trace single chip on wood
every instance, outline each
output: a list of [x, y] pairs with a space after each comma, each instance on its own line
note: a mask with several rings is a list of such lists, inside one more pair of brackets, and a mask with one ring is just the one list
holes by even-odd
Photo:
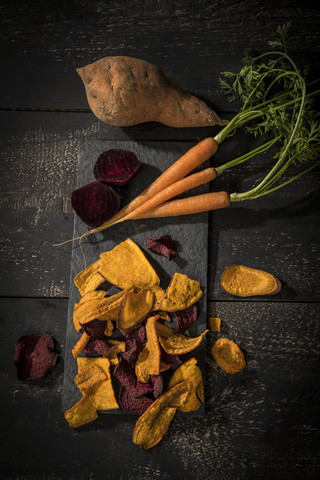
[[262, 295], [272, 295], [278, 293], [281, 289], [281, 282], [276, 277], [269, 273], [258, 269], [247, 267], [248, 266], [234, 264], [226, 268], [220, 280], [221, 285], [224, 290], [231, 295], [244, 297]]
[[219, 338], [214, 344], [211, 349], [211, 353], [216, 362], [222, 370], [229, 374], [234, 374], [239, 372], [245, 368], [246, 364], [245, 357], [242, 351], [238, 345], [230, 339], [224, 338]]

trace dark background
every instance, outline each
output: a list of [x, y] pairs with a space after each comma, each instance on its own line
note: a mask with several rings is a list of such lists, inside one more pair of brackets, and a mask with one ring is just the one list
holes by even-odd
[[[204, 418], [176, 417], [163, 441], [151, 451], [145, 452], [131, 442], [134, 419], [101, 415], [94, 423], [76, 431], [69, 428], [61, 410], [65, 338], [70, 271], [71, 245], [53, 249], [52, 244], [72, 237], [73, 221], [70, 194], [76, 184], [78, 149], [80, 139], [152, 141], [196, 141], [218, 132], [219, 128], [176, 129], [153, 123], [124, 128], [110, 127], [98, 121], [89, 110], [83, 86], [74, 69], [106, 56], [125, 55], [141, 58], [158, 66], [176, 83], [203, 99], [225, 118], [232, 118], [237, 106], [228, 103], [219, 88], [218, 78], [221, 71], [240, 69], [243, 50], [249, 48], [263, 53], [278, 26], [292, 20], [289, 50], [299, 65], [310, 64], [312, 78], [318, 77], [320, 9], [313, 1], [162, 1], [27, 1], [15, 2], [3, 0], [0, 5], [1, 83], [0, 95], [1, 209], [0, 331], [1, 339], [1, 479], [53, 479], [200, 479], [320, 479], [319, 445], [319, 343], [319, 175], [314, 171], [286, 188], [260, 200], [233, 205], [227, 210], [210, 214], [209, 239], [208, 314], [222, 317], [222, 335], [232, 338], [244, 349], [248, 367], [237, 375], [229, 376], [218, 369], [210, 356], [210, 348], [218, 335], [211, 333], [207, 339], [206, 393]], [[42, 381], [18, 382], [13, 362], [13, 345], [19, 335], [48, 332], [55, 338], [59, 361], [54, 370]], [[233, 262], [268, 270], [283, 281], [283, 290], [275, 298], [230, 299], [219, 287], [219, 278], [224, 268]], [[230, 192], [243, 190], [253, 183], [264, 167], [268, 157], [263, 157], [259, 165], [246, 165], [229, 173], [214, 185]], [[252, 147], [252, 139], [241, 132], [222, 146], [214, 161], [219, 165]]]

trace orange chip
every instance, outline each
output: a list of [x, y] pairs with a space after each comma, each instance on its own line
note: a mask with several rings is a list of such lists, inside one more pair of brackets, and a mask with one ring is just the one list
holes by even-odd
[[106, 374], [106, 380], [94, 386], [89, 396], [91, 403], [96, 407], [97, 411], [107, 410], [120, 408], [115, 397], [114, 391], [111, 378], [110, 369], [110, 362], [108, 358], [100, 357], [77, 357], [78, 368], [78, 372], [81, 373], [91, 367], [95, 365], [99, 366]]
[[83, 296], [88, 292], [95, 290], [103, 283], [106, 281], [106, 280], [99, 271], [100, 267], [100, 259], [95, 262], [87, 267], [83, 270], [75, 277], [74, 282], [77, 287], [79, 291], [81, 296]]
[[156, 286], [152, 286], [150, 289], [154, 294], [154, 305], [153, 310], [157, 310], [161, 300], [165, 297], [165, 291], [158, 285], [154, 285]]
[[102, 253], [100, 256], [100, 262], [99, 273], [111, 283], [121, 289], [128, 289], [133, 287], [147, 289], [155, 285], [159, 285], [160, 281], [155, 271], [146, 258], [139, 246], [129, 238], [127, 240], [119, 244], [110, 251]]
[[90, 336], [85, 332], [83, 332], [83, 333], [78, 341], [72, 349], [72, 353], [75, 358], [81, 353], [88, 343], [90, 339]]
[[209, 326], [211, 331], [216, 331], [220, 332], [221, 330], [221, 319], [217, 317], [210, 316], [208, 319]]
[[[115, 326], [114, 327], [114, 322], [110, 320], [107, 320], [106, 323], [105, 327], [104, 334], [106, 337], [110, 337], [113, 334]], [[101, 321], [101, 318], [100, 319]]]
[[107, 376], [104, 370], [95, 363], [93, 366], [81, 371], [77, 375], [74, 380], [80, 391], [83, 395], [86, 394], [94, 393], [94, 387], [107, 379]]
[[77, 308], [73, 311], [73, 323], [76, 330], [80, 332], [81, 324], [87, 323], [94, 319], [98, 319], [106, 313], [113, 310], [121, 305], [125, 292], [124, 290], [120, 292], [111, 296], [88, 301], [81, 304], [79, 303]]
[[146, 343], [139, 355], [135, 365], [135, 372], [137, 377], [140, 382], [146, 383], [149, 381], [150, 375], [159, 375], [160, 371], [160, 361], [161, 353], [158, 339], [158, 335], [156, 325], [159, 315], [155, 315], [154, 317], [149, 317], [146, 323]]
[[184, 412], [189, 412], [198, 410], [204, 400], [204, 392], [203, 379], [201, 371], [197, 364], [197, 360], [195, 358], [191, 358], [179, 366], [177, 370], [173, 374], [170, 380], [168, 385], [168, 389], [169, 389], [186, 379], [190, 384], [191, 388], [185, 403], [178, 409]]
[[107, 292], [103, 290], [93, 290], [84, 294], [81, 298], [78, 304], [82, 304], [88, 301], [93, 300], [100, 298], [103, 298], [107, 296]]
[[179, 273], [175, 272], [173, 276], [169, 285], [166, 292], [166, 296], [159, 302], [159, 309], [169, 312], [174, 312], [179, 310], [183, 310], [189, 307], [200, 299], [203, 294], [199, 282], [191, 279], [184, 274]]
[[64, 413], [64, 417], [68, 422], [70, 427], [74, 428], [78, 428], [82, 426], [95, 420], [98, 416], [97, 410], [90, 400], [89, 397], [85, 395], [72, 407]]
[[176, 385], [166, 392], [158, 397], [138, 420], [136, 423], [133, 435], [133, 442], [146, 450], [156, 445], [163, 437], [168, 430], [177, 408], [181, 408], [187, 398], [190, 391], [190, 385], [186, 380]]
[[117, 325], [122, 333], [126, 334], [145, 319], [147, 315], [151, 310], [153, 306], [154, 302], [154, 293], [150, 290], [143, 290], [143, 289], [137, 292], [131, 290], [127, 291], [124, 297], [122, 305], [118, 318]]
[[114, 365], [118, 364], [119, 360], [118, 356], [120, 352], [125, 352], [126, 348], [126, 344], [125, 341], [118, 340], [114, 339], [109, 339], [108, 342], [111, 345], [115, 346], [117, 348], [112, 349], [109, 353], [103, 355], [103, 357], [108, 358], [111, 364]]
[[174, 328], [163, 324], [159, 322], [158, 321], [156, 326], [158, 335], [164, 338], [167, 338], [175, 334], [175, 330]]
[[168, 354], [177, 355], [188, 353], [193, 350], [201, 344], [202, 340], [209, 330], [207, 330], [197, 337], [191, 338], [186, 336], [182, 334], [178, 334], [176, 333], [167, 337], [159, 336], [159, 341], [162, 347]]
[[245, 357], [240, 347], [236, 343], [229, 339], [225, 338], [219, 338], [214, 344], [211, 349], [211, 353], [214, 358], [216, 362], [222, 370], [229, 374], [234, 374], [239, 372], [246, 367], [246, 362]]

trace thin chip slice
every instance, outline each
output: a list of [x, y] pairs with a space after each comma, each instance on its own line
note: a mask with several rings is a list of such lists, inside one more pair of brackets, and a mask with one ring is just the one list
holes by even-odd
[[179, 383], [184, 380], [186, 380], [190, 383], [191, 387], [190, 391], [187, 398], [185, 402], [179, 409], [184, 412], [189, 412], [198, 410], [204, 400], [204, 396], [203, 377], [200, 369], [197, 364], [197, 360], [195, 358], [191, 358], [183, 363], [173, 374], [170, 380], [168, 385], [168, 389]]
[[197, 337], [188, 337], [183, 334], [175, 334], [170, 336], [166, 338], [160, 336], [159, 341], [163, 349], [168, 353], [172, 355], [178, 355], [185, 354], [190, 352], [200, 345], [204, 337], [209, 330], [207, 330]]
[[128, 289], [133, 287], [147, 289], [155, 285], [159, 285], [160, 281], [155, 271], [138, 245], [129, 238], [115, 247], [111, 251], [105, 252], [100, 255], [100, 264], [99, 273], [111, 283], [121, 289]]
[[135, 365], [135, 372], [137, 377], [140, 382], [147, 383], [149, 380], [151, 375], [160, 375], [160, 360], [161, 354], [160, 347], [158, 339], [157, 327], [156, 326], [159, 315], [152, 316], [154, 317], [149, 317], [146, 323], [146, 344], [142, 349], [139, 355]]
[[158, 321], [156, 326], [158, 335], [164, 338], [167, 338], [175, 334], [175, 329], [172, 327], [166, 325], [159, 322]]
[[105, 371], [95, 363], [93, 366], [78, 373], [74, 380], [80, 391], [83, 395], [86, 394], [94, 393], [94, 387], [107, 379]]
[[93, 290], [84, 294], [81, 298], [79, 302], [79, 304], [82, 304], [88, 301], [97, 299], [98, 298], [103, 298], [107, 296], [107, 292], [103, 290]]
[[123, 386], [121, 387], [118, 399], [119, 405], [122, 410], [127, 412], [131, 412], [136, 414], [140, 416], [152, 405], [153, 401], [152, 399], [144, 395], [138, 397], [133, 395], [133, 392], [129, 389]]
[[198, 313], [196, 304], [194, 304], [183, 310], [177, 311], [174, 314], [176, 319], [177, 325], [176, 332], [178, 333], [182, 333], [189, 329], [192, 325], [196, 322]]
[[93, 387], [94, 391], [89, 395], [90, 400], [93, 404], [96, 407], [97, 411], [101, 411], [119, 408], [115, 395], [113, 387], [112, 382], [110, 371], [110, 363], [109, 359], [101, 357], [77, 357], [78, 369], [78, 373], [81, 373], [91, 367], [95, 365], [99, 366], [105, 372], [106, 376], [106, 380], [97, 385]]
[[211, 349], [212, 356], [213, 356], [216, 362], [222, 370], [229, 374], [234, 374], [239, 372], [246, 367], [246, 362], [245, 357], [240, 347], [236, 343], [231, 340], [227, 338], [219, 338], [214, 344]]
[[87, 293], [96, 289], [103, 284], [106, 280], [102, 275], [100, 271], [100, 259], [90, 265], [83, 270], [75, 277], [74, 282], [79, 291], [81, 296], [83, 296]]
[[105, 322], [104, 335], [107, 337], [113, 336], [112, 335], [114, 331], [115, 325], [113, 321], [111, 320], [108, 320]]
[[169, 285], [166, 292], [166, 296], [159, 302], [159, 309], [169, 312], [174, 312], [179, 310], [183, 310], [189, 307], [200, 299], [203, 294], [199, 282], [194, 280], [190, 279], [187, 275], [176, 272], [173, 276]]
[[128, 333], [143, 321], [151, 310], [153, 306], [154, 302], [154, 293], [150, 290], [143, 290], [143, 289], [137, 292], [133, 291], [129, 291], [125, 294], [120, 312], [118, 318], [117, 325], [120, 331], [124, 334]]
[[190, 385], [186, 380], [176, 385], [166, 392], [158, 397], [146, 411], [137, 421], [133, 433], [133, 442], [146, 450], [147, 450], [159, 443], [168, 430], [177, 408], [181, 408], [187, 397], [190, 391]]
[[126, 346], [126, 342], [124, 341], [113, 339], [108, 339], [107, 342], [111, 347], [108, 353], [104, 354], [103, 356], [109, 359], [111, 365], [117, 365], [119, 361], [119, 354], [125, 352]]
[[81, 352], [82, 352], [88, 343], [91, 337], [85, 332], [83, 332], [83, 333], [78, 341], [74, 346], [72, 349], [72, 353], [75, 358], [79, 356]]
[[95, 406], [91, 402], [89, 397], [85, 395], [72, 407], [64, 413], [64, 417], [68, 422], [70, 427], [74, 428], [78, 428], [95, 420], [98, 416], [97, 410]]
[[80, 332], [81, 325], [89, 322], [95, 319], [98, 319], [106, 313], [120, 306], [122, 302], [126, 291], [121, 291], [114, 295], [108, 297], [91, 300], [82, 304], [78, 304], [78, 308], [74, 310], [73, 315], [73, 323], [76, 330]]

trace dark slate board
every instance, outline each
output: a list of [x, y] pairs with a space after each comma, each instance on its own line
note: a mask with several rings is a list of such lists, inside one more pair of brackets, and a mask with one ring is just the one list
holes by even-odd
[[[95, 235], [87, 237], [82, 243], [87, 266], [98, 259], [101, 252], [110, 250], [129, 237], [139, 245], [157, 272], [160, 278], [160, 284], [163, 288], [167, 287], [172, 276], [176, 272], [181, 272], [200, 282], [204, 294], [198, 303], [198, 320], [189, 330], [190, 336], [197, 336], [206, 329], [207, 281], [208, 223], [208, 213], [203, 213], [190, 217], [177, 217], [170, 219], [150, 219], [128, 222], [117, 225], [110, 229]], [[95, 162], [100, 153], [111, 148], [125, 148], [136, 153], [142, 163], [142, 167], [136, 177], [127, 186], [116, 189], [122, 196], [123, 205], [127, 203], [139, 193], [194, 144], [187, 142], [128, 142], [85, 140], [80, 143], [78, 173], [78, 187], [94, 180], [92, 170]], [[62, 406], [64, 410], [68, 409], [80, 399], [81, 395], [73, 381], [77, 371], [77, 363], [70, 352], [81, 335], [74, 330], [72, 319], [74, 304], [80, 300], [79, 292], [74, 284], [74, 278], [84, 267], [84, 258], [79, 245], [75, 242], [72, 254], [66, 342], [65, 368]], [[147, 235], [155, 236], [169, 233], [178, 245], [178, 256], [169, 262], [165, 257], [146, 250]], [[199, 367], [204, 371], [205, 361], [205, 340], [192, 354], [198, 359]], [[78, 237], [89, 228], [75, 216], [74, 227], [74, 237]], [[208, 189], [208, 184], [193, 190], [191, 194], [205, 193]], [[203, 409], [190, 415], [203, 415]], [[119, 409], [107, 413], [123, 413]]]

